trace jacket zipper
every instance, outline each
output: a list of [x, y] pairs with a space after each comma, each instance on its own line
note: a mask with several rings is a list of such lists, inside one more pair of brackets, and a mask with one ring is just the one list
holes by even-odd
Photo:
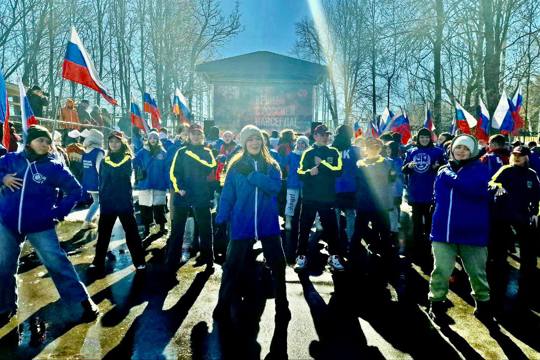
[[27, 175], [30, 168], [31, 164], [27, 159], [27, 164], [28, 164], [24, 174], [23, 180], [23, 184], [20, 197], [19, 208], [18, 227], [19, 234], [20, 233], [22, 233], [21, 229], [22, 225], [22, 213], [23, 201], [26, 183]]
[[[258, 187], [255, 187], [255, 207], [254, 222], [255, 230], [254, 232], [255, 236], [255, 240], [258, 241], [258, 219], [257, 221], [258, 215]], [[257, 170], [257, 163], [258, 162], [254, 161], [254, 166], [256, 172]]]
[[449, 234], [450, 236], [450, 225], [451, 217], [453, 202], [453, 189], [451, 189], [450, 194], [450, 199], [448, 215], [447, 227], [447, 231], [446, 242], [449, 243], [450, 241]]

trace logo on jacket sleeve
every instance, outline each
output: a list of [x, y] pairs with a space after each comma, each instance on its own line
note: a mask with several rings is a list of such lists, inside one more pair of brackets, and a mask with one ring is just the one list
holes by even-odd
[[429, 153], [425, 153], [421, 152], [423, 153], [417, 153], [414, 155], [413, 160], [415, 164], [415, 168], [414, 168], [417, 173], [424, 173], [428, 171], [430, 167], [431, 163], [431, 159]]

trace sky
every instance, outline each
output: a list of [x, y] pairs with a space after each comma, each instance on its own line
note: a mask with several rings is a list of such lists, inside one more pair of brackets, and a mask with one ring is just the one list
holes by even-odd
[[[228, 57], [261, 50], [270, 51], [286, 55], [290, 55], [295, 43], [295, 23], [306, 17], [310, 16], [309, 8], [306, 0], [239, 0], [239, 8], [241, 15], [240, 21], [244, 30], [220, 49], [221, 57]], [[229, 14], [234, 7], [235, 0], [221, 0], [222, 8], [225, 14]]]

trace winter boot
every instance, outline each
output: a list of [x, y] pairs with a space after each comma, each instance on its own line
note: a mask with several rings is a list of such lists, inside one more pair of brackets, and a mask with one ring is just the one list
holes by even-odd
[[474, 312], [474, 316], [479, 320], [490, 330], [498, 328], [497, 322], [493, 314], [493, 310], [490, 301], [476, 301], [476, 307]]

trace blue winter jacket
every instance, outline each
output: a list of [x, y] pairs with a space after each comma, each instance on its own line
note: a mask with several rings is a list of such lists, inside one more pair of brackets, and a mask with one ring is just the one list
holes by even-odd
[[396, 177], [392, 187], [392, 194], [394, 198], [401, 198], [403, 195], [404, 183], [402, 170], [403, 164], [403, 160], [399, 157], [395, 157], [397, 158], [390, 158], [391, 162], [392, 160], [394, 170], [396, 174]]
[[99, 175], [100, 183], [99, 195], [100, 201], [100, 210], [101, 214], [129, 214], [134, 212], [132, 190], [132, 184], [131, 182], [133, 170], [132, 160], [130, 155], [117, 153], [111, 153], [104, 158], [105, 159], [101, 162]]
[[[278, 213], [277, 196], [281, 188], [281, 175], [279, 169], [274, 166], [267, 166], [266, 171], [254, 171], [246, 176], [237, 171], [237, 167], [234, 163], [227, 173], [223, 190], [221, 194], [219, 210], [216, 219], [216, 224], [231, 223], [231, 240], [244, 240], [257, 239], [281, 235], [278, 220]], [[251, 156], [247, 155], [238, 161], [257, 163]], [[252, 165], [256, 169], [260, 169], [261, 165]]]
[[146, 177], [135, 184], [135, 189], [140, 190], [159, 190], [166, 191], [169, 187], [169, 167], [166, 150], [160, 150], [153, 155], [152, 154], [148, 146], [146, 146], [137, 153], [133, 161], [133, 165], [135, 169], [140, 169], [146, 171]]
[[357, 163], [360, 158], [359, 148], [355, 146], [351, 146], [347, 149], [346, 149], [341, 152], [342, 158], [342, 175], [336, 178], [335, 188], [337, 193], [352, 193], [356, 192], [357, 188], [355, 177], [357, 170]]
[[[17, 177], [23, 179], [23, 186], [14, 192], [2, 185], [0, 196], [0, 218], [3, 224], [11, 230], [20, 234], [25, 234], [39, 232], [51, 229], [55, 226], [54, 219], [61, 220], [70, 212], [82, 195], [82, 188], [70, 171], [59, 161], [53, 155], [31, 162], [27, 159], [25, 151], [17, 153], [8, 153], [0, 158], [0, 180], [6, 175], [15, 173]], [[59, 199], [59, 189], [63, 194], [63, 198]]]
[[287, 189], [298, 189], [302, 188], [302, 182], [297, 172], [300, 162], [301, 154], [297, 154], [293, 151], [287, 155], [286, 162], [286, 166], [288, 170], [287, 181]]
[[477, 160], [472, 160], [455, 172], [449, 164], [442, 167], [438, 172], [435, 182], [434, 196], [435, 200], [435, 206], [430, 237], [431, 241], [478, 246], [487, 246], [489, 231], [489, 196], [488, 189], [489, 173], [487, 168]]
[[[433, 195], [433, 185], [438, 171], [432, 167], [436, 163], [442, 165], [446, 162], [445, 159], [444, 151], [432, 145], [425, 147], [416, 146], [407, 151], [403, 167], [403, 173], [408, 175], [407, 190], [409, 203], [431, 203]], [[412, 161], [416, 164], [412, 169], [407, 166]]]

